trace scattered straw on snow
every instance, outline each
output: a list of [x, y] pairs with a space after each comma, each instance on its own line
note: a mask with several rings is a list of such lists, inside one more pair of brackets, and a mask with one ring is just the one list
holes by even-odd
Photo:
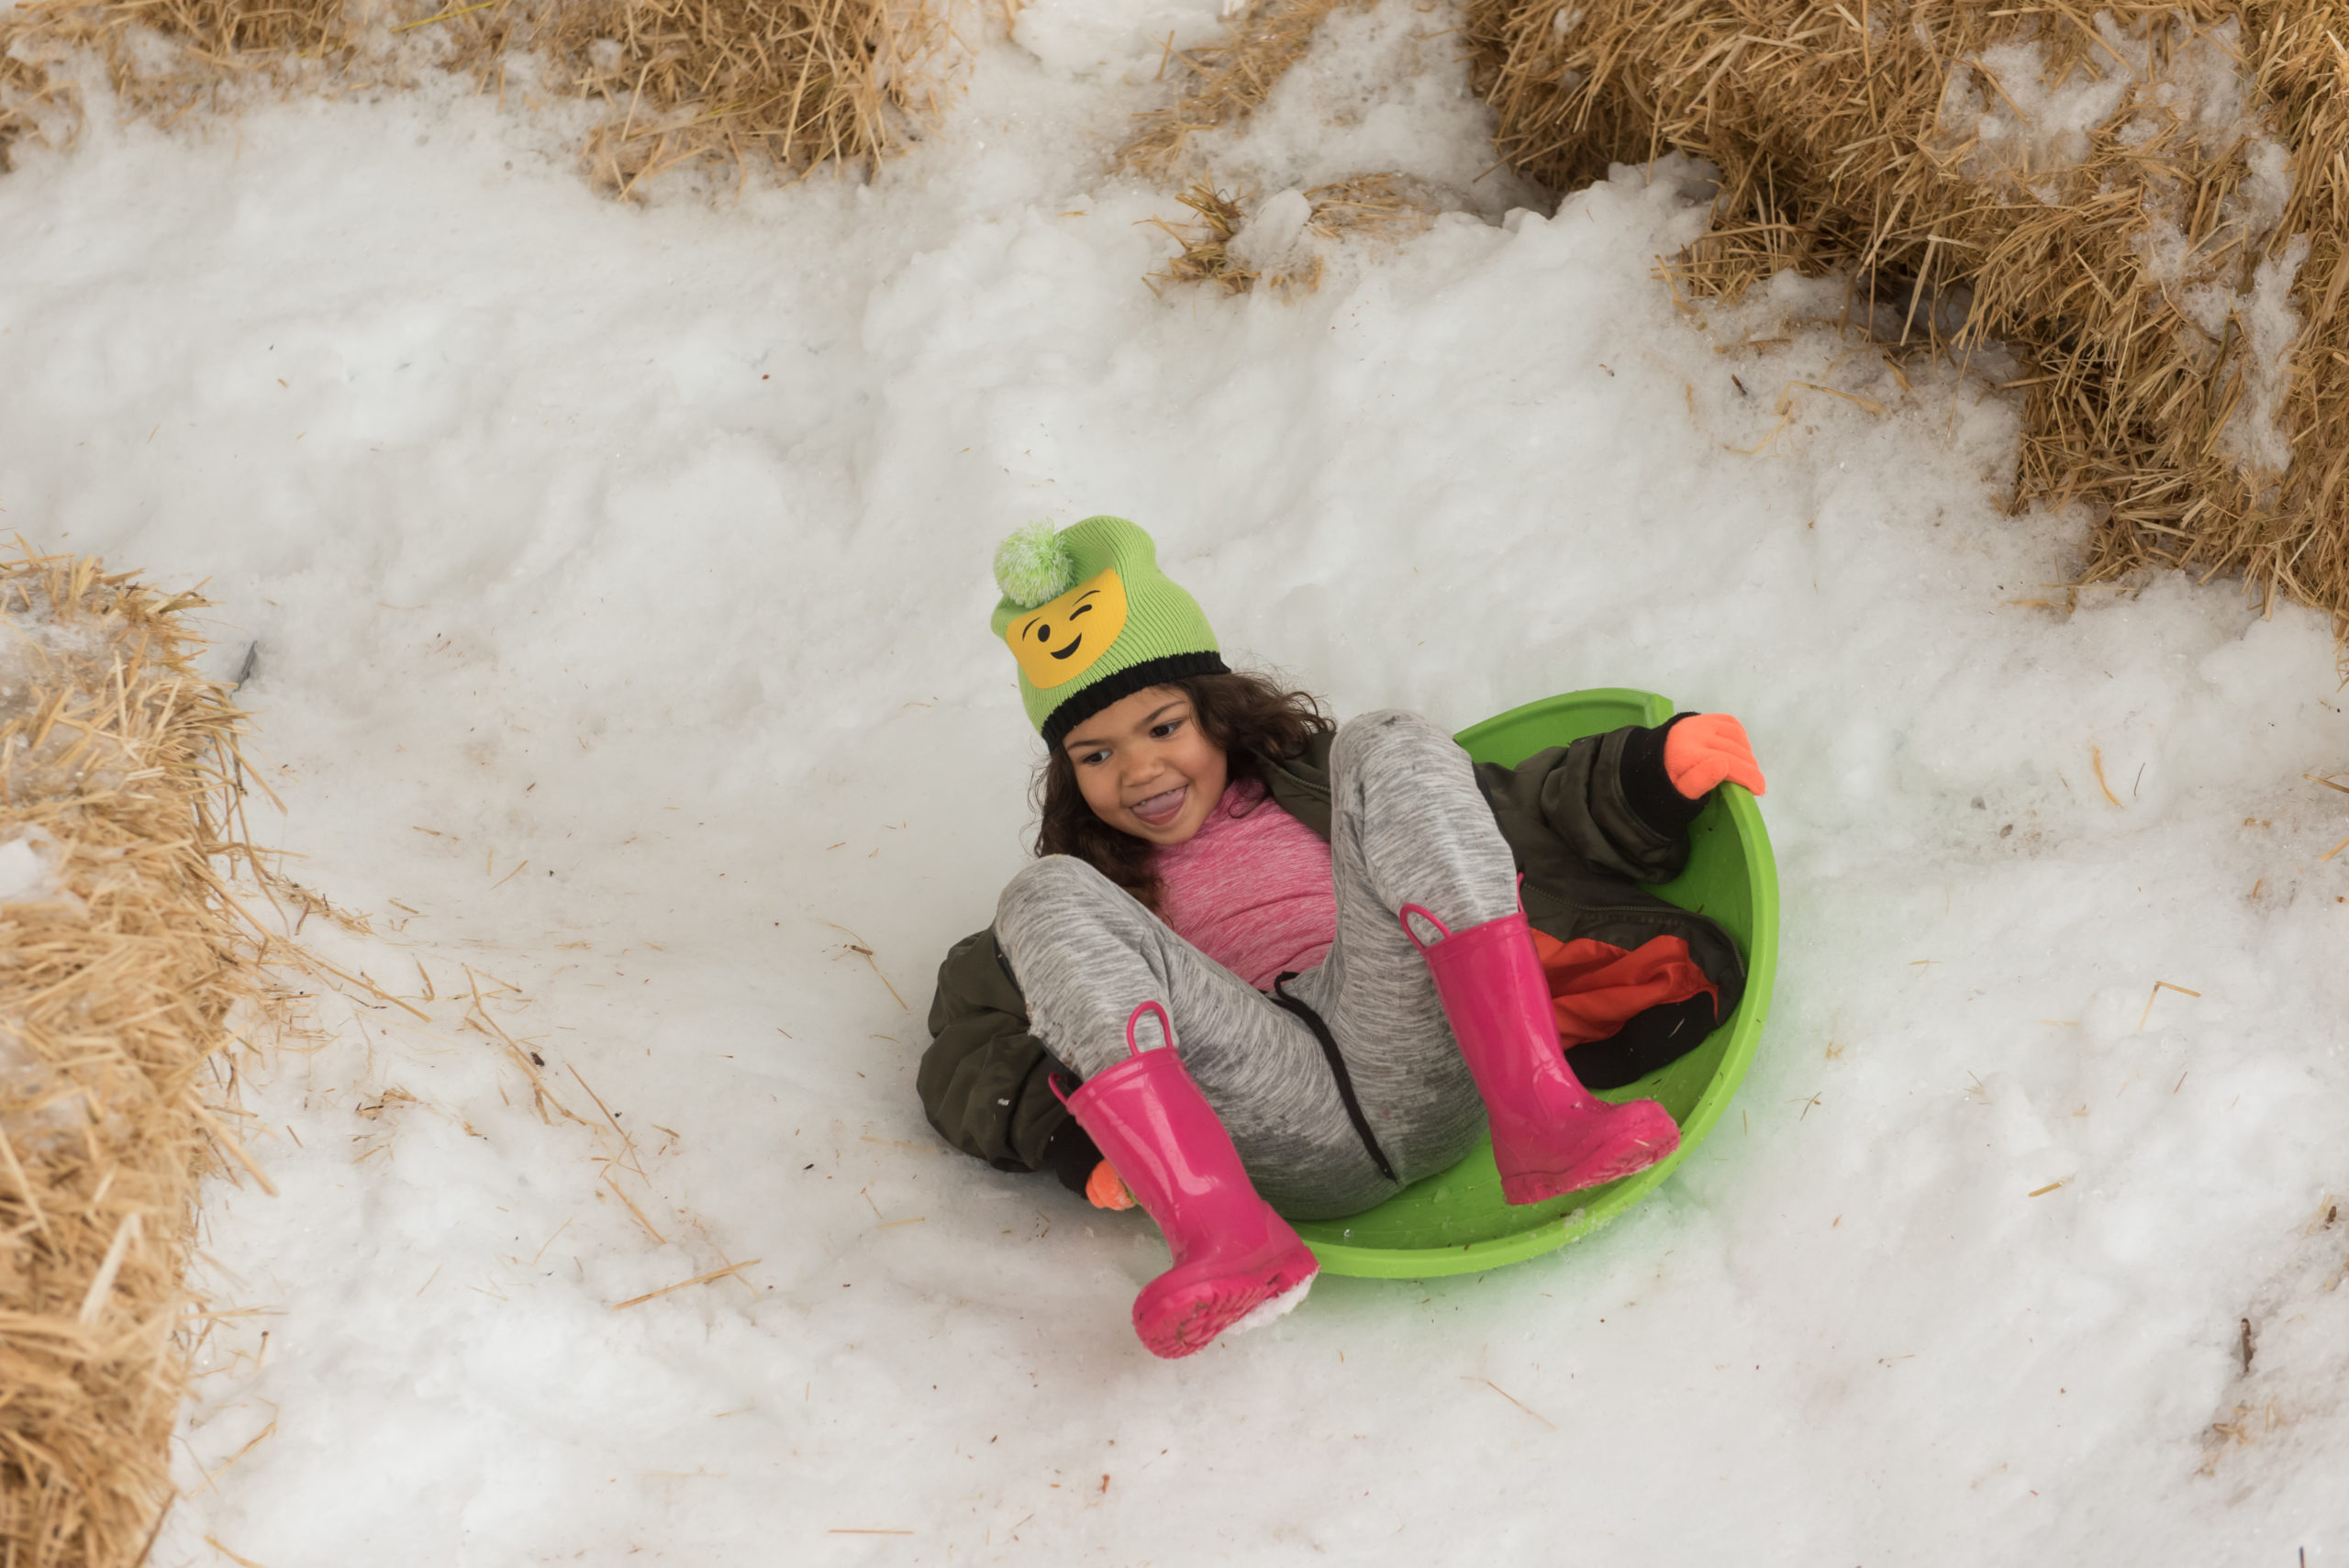
[[1202, 175], [1178, 194], [1177, 199], [1196, 216], [1189, 223], [1152, 220], [1182, 247], [1149, 282], [1212, 284], [1230, 295], [1249, 292], [1260, 282], [1276, 290], [1311, 290], [1319, 285], [1326, 262], [1320, 243], [1352, 233], [1402, 233], [1426, 228], [1438, 208], [1434, 195], [1408, 176], [1387, 171], [1303, 190], [1285, 190], [1249, 207], [1247, 196], [1219, 190], [1211, 175]]
[[1365, 0], [1257, 0], [1244, 10], [1228, 14], [1226, 36], [1221, 42], [1178, 52], [1169, 48], [1167, 66], [1186, 73], [1190, 83], [1177, 104], [1142, 116], [1134, 137], [1116, 156], [1119, 169], [1162, 178], [1183, 172], [1192, 137], [1241, 121], [1267, 97], [1285, 74], [1305, 53], [1320, 24], [1342, 5], [1361, 5]]

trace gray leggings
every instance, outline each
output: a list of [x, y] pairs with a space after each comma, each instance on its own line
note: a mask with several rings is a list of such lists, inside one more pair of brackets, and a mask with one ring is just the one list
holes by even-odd
[[[1411, 713], [1381, 711], [1353, 718], [1337, 731], [1330, 759], [1336, 937], [1324, 962], [1285, 987], [1324, 1019], [1394, 1179], [1378, 1170], [1349, 1117], [1323, 1049], [1307, 1023], [1196, 949], [1088, 863], [1067, 855], [1039, 858], [1015, 876], [999, 899], [996, 933], [1025, 994], [1032, 1033], [1060, 1060], [1088, 1077], [1124, 1059], [1126, 1022], [1140, 1004], [1155, 1000], [1168, 1011], [1183, 1061], [1229, 1131], [1257, 1189], [1282, 1215], [1300, 1219], [1350, 1216], [1458, 1162], [1484, 1129], [1484, 1110], [1421, 959], [1397, 923], [1400, 905], [1419, 904], [1455, 932], [1516, 911], [1515, 864], [1463, 752], [1448, 735]], [[1154, 1024], [1136, 1031], [1144, 1050], [1157, 1044]]]

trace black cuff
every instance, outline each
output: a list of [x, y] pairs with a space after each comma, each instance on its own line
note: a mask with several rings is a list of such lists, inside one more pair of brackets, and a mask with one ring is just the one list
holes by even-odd
[[1672, 727], [1694, 714], [1679, 713], [1659, 727], [1635, 728], [1625, 738], [1620, 780], [1626, 803], [1652, 829], [1667, 836], [1684, 833], [1701, 810], [1702, 800], [1690, 801], [1672, 784], [1664, 762], [1665, 739]]
[[1073, 1118], [1052, 1135], [1043, 1150], [1040, 1168], [1052, 1173], [1066, 1189], [1084, 1195], [1090, 1176], [1102, 1157], [1094, 1140]]

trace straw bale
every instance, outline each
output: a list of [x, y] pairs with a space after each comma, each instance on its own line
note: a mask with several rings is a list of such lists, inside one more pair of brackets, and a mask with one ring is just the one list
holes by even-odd
[[78, 50], [101, 59], [116, 96], [128, 111], [167, 123], [217, 103], [220, 86], [239, 77], [266, 73], [282, 87], [339, 92], [413, 83], [426, 68], [464, 73], [505, 101], [508, 63], [528, 57], [530, 81], [600, 106], [584, 156], [599, 185], [625, 196], [660, 171], [702, 162], [762, 163], [796, 174], [825, 161], [874, 168], [935, 115], [949, 61], [948, 0], [24, 0], [0, 24], [0, 144], [38, 131], [43, 101], [55, 104], [61, 133], [69, 136], [80, 112], [61, 63]]
[[194, 640], [179, 618], [201, 598], [165, 595], [87, 559], [26, 555], [0, 564], [0, 1561], [17, 1568], [121, 1568], [141, 1556], [172, 1495], [166, 1450], [184, 1382], [186, 1289], [197, 1181], [228, 1152], [246, 1162], [209, 1060], [223, 1048], [231, 1007], [255, 994], [252, 946], [233, 929], [217, 881], [247, 850], [233, 828], [239, 789], [238, 716], [223, 689], [190, 668]]
[[2341, 312], [2349, 179], [2349, 57], [2323, 0], [2118, 0], [2100, 8], [2030, 0], [1997, 6], [1934, 0], [1470, 0], [1467, 32], [1507, 161], [1556, 189], [1676, 148], [1709, 161], [1721, 175], [1712, 232], [1673, 269], [1698, 290], [1728, 296], [1783, 268], [1849, 276], [1860, 314], [1879, 333], [1964, 357], [1995, 340], [2020, 357], [2026, 426], [2013, 502], [2087, 500], [2100, 517], [2085, 575], [2106, 579], [2152, 562], [2241, 576], [2266, 600], [2280, 592], [2326, 610], [2349, 629], [2349, 313]]

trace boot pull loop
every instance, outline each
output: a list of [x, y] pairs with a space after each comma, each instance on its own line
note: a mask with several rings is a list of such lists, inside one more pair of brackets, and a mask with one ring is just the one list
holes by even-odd
[[1431, 943], [1421, 940], [1412, 925], [1411, 917], [1415, 915], [1427, 921], [1437, 932], [1440, 940], [1449, 938], [1453, 933], [1426, 908], [1415, 904], [1404, 904], [1398, 912], [1398, 919], [1407, 937], [1422, 955], [1426, 954]]
[[1144, 1013], [1156, 1013], [1166, 1050], [1174, 1051], [1174, 1043], [1171, 1022], [1163, 1006], [1153, 998], [1139, 1005], [1130, 1016], [1125, 1030], [1126, 1041], [1130, 1058], [1141, 1055], [1142, 1051], [1136, 1040], [1136, 1027]]

